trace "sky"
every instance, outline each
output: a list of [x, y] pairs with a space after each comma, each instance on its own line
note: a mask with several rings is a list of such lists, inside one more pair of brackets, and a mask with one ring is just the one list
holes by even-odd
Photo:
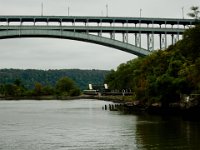
[[[38, 38], [22, 38], [20, 39], [6, 39], [0, 40], [0, 69], [6, 68], [25, 69], [40, 69], [44, 70], [53, 69], [98, 69], [105, 70], [116, 69], [119, 65], [137, 57], [137, 56], [111, 48], [94, 44], [62, 39]], [[41, 5], [43, 2], [43, 15], [63, 16], [68, 15], [68, 6], [69, 8], [69, 16], [106, 16], [106, 5], [108, 5], [108, 16], [133, 17], [139, 17], [141, 8], [141, 17], [148, 17], [171, 18], [188, 18], [187, 14], [190, 10], [190, 6], [200, 6], [200, 0], [0, 0], [0, 15], [41, 15]]]

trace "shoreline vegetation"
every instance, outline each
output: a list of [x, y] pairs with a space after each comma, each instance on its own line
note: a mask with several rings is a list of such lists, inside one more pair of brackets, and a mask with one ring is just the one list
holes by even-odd
[[112, 70], [110, 74], [107, 75], [105, 82], [107, 83], [111, 90], [117, 89], [121, 90], [126, 89], [131, 89], [133, 92], [133, 99], [146, 108], [153, 112], [160, 114], [172, 114], [182, 112], [187, 112], [196, 116], [200, 113], [200, 46], [200, 26], [198, 23], [193, 27], [186, 30], [183, 36], [183, 39], [179, 41], [175, 44], [170, 46], [165, 50], [158, 50], [153, 52], [149, 55], [145, 57], [140, 57], [132, 60], [120, 65], [116, 70]]
[[21, 83], [24, 87], [28, 89], [32, 89], [35, 87], [35, 83], [39, 83], [44, 86], [53, 87], [60, 78], [65, 77], [72, 79], [81, 90], [85, 89], [87, 85], [91, 83], [96, 84], [102, 84], [104, 81], [105, 77], [109, 72], [110, 71], [103, 70], [99, 70], [93, 69], [89, 70], [77, 69], [51, 69], [47, 70], [29, 69], [0, 69], [0, 85], [7, 84], [12, 84], [16, 82], [16, 79], [19, 79]]

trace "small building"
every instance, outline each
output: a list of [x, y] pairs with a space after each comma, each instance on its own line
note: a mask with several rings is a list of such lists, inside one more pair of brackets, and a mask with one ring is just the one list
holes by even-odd
[[88, 87], [88, 89], [83, 91], [84, 94], [89, 95], [97, 95], [101, 93], [109, 92], [108, 85], [106, 84], [102, 85], [96, 84], [89, 84]]

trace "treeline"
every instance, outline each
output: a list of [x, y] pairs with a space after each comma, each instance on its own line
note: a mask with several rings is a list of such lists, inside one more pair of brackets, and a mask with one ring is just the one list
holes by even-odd
[[116, 71], [112, 70], [107, 76], [105, 81], [111, 89], [120, 89], [118, 90], [127, 89], [132, 89], [134, 92], [133, 98], [142, 102], [140, 103], [151, 104], [157, 102], [161, 102], [163, 106], [167, 106], [173, 102], [179, 102], [183, 94], [189, 95], [190, 94], [200, 93], [200, 25], [196, 25], [196, 27], [187, 30], [184, 34], [182, 40], [178, 42], [174, 45], [165, 50], [159, 50], [154, 52], [148, 56], [141, 58], [137, 58], [119, 66]]
[[14, 69], [1, 69], [0, 72], [0, 85], [3, 84], [13, 84], [18, 78], [22, 82], [24, 87], [28, 89], [32, 89], [35, 87], [35, 83], [39, 83], [43, 85], [44, 86], [55, 86], [57, 81], [61, 78], [64, 77], [68, 77], [73, 80], [76, 84], [81, 90], [86, 89], [89, 83], [96, 84], [103, 84], [106, 75], [110, 71], [98, 70], [86, 70], [72, 69], [52, 70], [36, 70], [30, 69], [26, 70]]
[[8, 97], [15, 97], [13, 98], [22, 97], [26, 97], [45, 96], [79, 96], [80, 94], [80, 90], [76, 85], [74, 81], [67, 77], [62, 77], [56, 82], [55, 86], [45, 85], [40, 84], [42, 83], [36, 82], [34, 85], [33, 89], [27, 89], [19, 79], [16, 79], [13, 83], [3, 84], [0, 85], [0, 96], [3, 97], [7, 98]]

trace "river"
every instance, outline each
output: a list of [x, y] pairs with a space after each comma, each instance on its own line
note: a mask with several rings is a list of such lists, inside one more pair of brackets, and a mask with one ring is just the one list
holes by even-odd
[[54, 100], [48, 101], [42, 101], [24, 100], [22, 101], [0, 101], [0, 150], [171, 150], [176, 149], [191, 150], [196, 150], [200, 149], [200, 122], [195, 122], [185, 121], [182, 119], [177, 117], [171, 118], [173, 117], [168, 118], [156, 116], [142, 115], [129, 115], [114, 111], [108, 111], [102, 110], [102, 106], [111, 102], [95, 100], [80, 100], [58, 101]]

